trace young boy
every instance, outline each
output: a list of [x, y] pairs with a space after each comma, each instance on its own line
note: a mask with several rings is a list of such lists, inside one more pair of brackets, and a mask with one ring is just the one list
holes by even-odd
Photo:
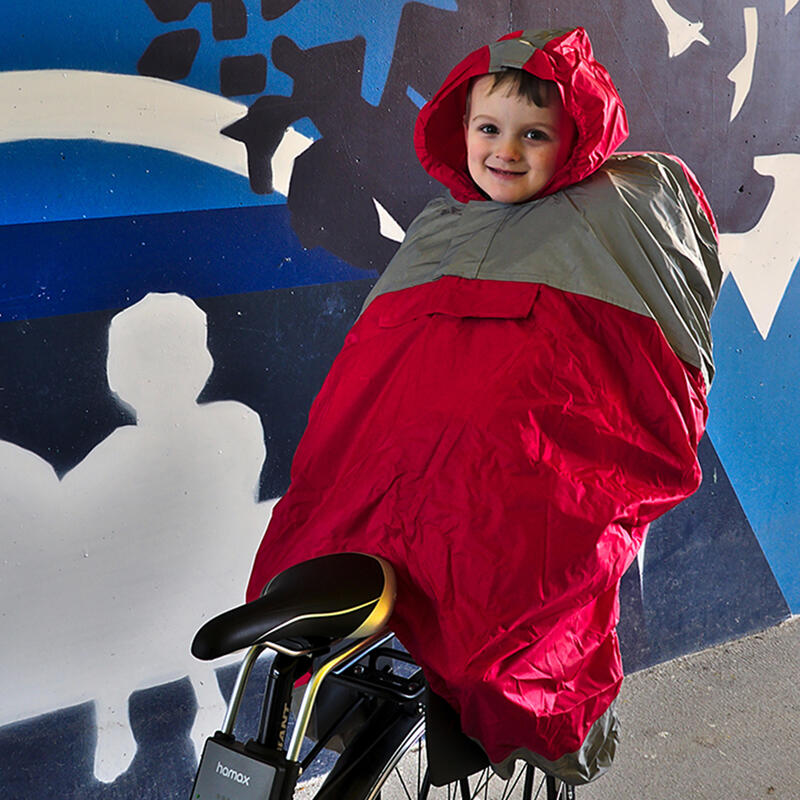
[[524, 202], [534, 197], [547, 185], [557, 169], [565, 164], [572, 146], [575, 128], [571, 118], [566, 113], [554, 83], [541, 81], [527, 72], [510, 69], [472, 80], [469, 90], [464, 123], [468, 171], [475, 184], [489, 199], [506, 203]]
[[649, 522], [695, 491], [701, 479], [696, 453], [707, 415], [705, 396], [713, 372], [709, 318], [721, 280], [711, 213], [695, 180], [677, 159], [659, 154], [611, 155], [628, 134], [624, 108], [606, 71], [594, 59], [584, 30], [516, 33], [463, 59], [419, 116], [414, 141], [422, 165], [451, 191], [430, 203], [413, 222], [401, 247], [370, 295], [314, 404], [293, 464], [291, 486], [275, 510], [254, 564], [247, 599], [256, 598], [273, 574], [306, 558], [344, 550], [370, 552], [390, 560], [398, 575], [398, 598], [392, 628], [424, 669], [430, 687], [458, 712], [463, 732], [479, 742], [502, 775], [521, 757], [578, 784], [606, 770], [617, 742], [612, 703], [623, 679], [616, 632], [619, 580], [641, 545]]

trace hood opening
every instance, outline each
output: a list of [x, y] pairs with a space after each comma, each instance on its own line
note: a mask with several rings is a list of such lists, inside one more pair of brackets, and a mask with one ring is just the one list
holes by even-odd
[[555, 173], [548, 184], [536, 196], [544, 196], [586, 178], [599, 167], [627, 137], [628, 129], [624, 106], [605, 68], [595, 60], [588, 36], [583, 28], [559, 31], [517, 31], [471, 53], [453, 69], [431, 101], [425, 105], [418, 116], [414, 138], [416, 152], [425, 170], [450, 190], [454, 198], [463, 202], [486, 198], [473, 182], [467, 169], [466, 148], [463, 125], [470, 79], [510, 68], [523, 69], [541, 79], [553, 81], [557, 85], [565, 110], [575, 124], [574, 144], [567, 160]]

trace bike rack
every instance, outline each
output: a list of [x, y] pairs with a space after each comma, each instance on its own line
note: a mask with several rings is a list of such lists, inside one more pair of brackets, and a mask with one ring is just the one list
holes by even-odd
[[[305, 690], [287, 751], [287, 761], [299, 762], [302, 743], [309, 725], [313, 707], [324, 679], [337, 667], [344, 670], [353, 662], [374, 648], [379, 647], [391, 638], [392, 634], [384, 631], [358, 641], [324, 661], [313, 674]], [[232, 736], [235, 723], [250, 675], [259, 656], [267, 649], [280, 653], [293, 656], [311, 655], [314, 651], [310, 649], [290, 649], [282, 645], [266, 642], [251, 646], [247, 651], [239, 668], [221, 730], [224, 735]]]
[[337, 667], [347, 668], [347, 663], [360, 657], [388, 636], [385, 632], [380, 632], [358, 642], [326, 660], [313, 674], [306, 688], [297, 716], [287, 752], [287, 760], [299, 762], [301, 746], [309, 724], [313, 707], [323, 680]]

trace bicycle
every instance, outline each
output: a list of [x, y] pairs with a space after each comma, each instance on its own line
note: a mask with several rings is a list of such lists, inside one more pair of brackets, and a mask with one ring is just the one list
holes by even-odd
[[[392, 612], [396, 588], [392, 567], [383, 559], [357, 553], [343, 553], [311, 559], [283, 571], [269, 583], [259, 599], [226, 612], [205, 623], [192, 642], [192, 654], [206, 661], [246, 649], [221, 729], [206, 741], [191, 795], [192, 800], [311, 800], [450, 800], [574, 800], [575, 788], [526, 764], [505, 781], [495, 774], [481, 748], [461, 733], [455, 712], [427, 688], [422, 671], [386, 628]], [[257, 735], [244, 743], [232, 733], [248, 680], [257, 659], [266, 648], [275, 653], [268, 671]], [[326, 747], [341, 751], [319, 786], [298, 783], [299, 776], [318, 760]], [[294, 685], [310, 671], [310, 675], [290, 730]]]

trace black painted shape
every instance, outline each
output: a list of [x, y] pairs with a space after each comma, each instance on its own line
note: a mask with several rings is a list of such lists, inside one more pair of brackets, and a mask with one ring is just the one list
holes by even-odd
[[195, 29], [183, 29], [164, 34], [153, 39], [139, 60], [137, 66], [138, 71], [141, 75], [155, 77], [175, 81], [182, 80], [189, 75], [200, 44], [200, 33]]
[[243, 0], [211, 0], [212, 10], [212, 30], [214, 38], [218, 41], [241, 39], [247, 35], [247, 11]]
[[[330, 100], [341, 100], [342, 89], [350, 97], [360, 90], [360, 69], [363, 64], [365, 42], [361, 36], [347, 42], [324, 45], [302, 52], [288, 37], [278, 36], [272, 44], [272, 61], [277, 68], [293, 77], [295, 82], [291, 97], [269, 96], [258, 98], [250, 108], [246, 117], [223, 129], [222, 133], [245, 144], [248, 154], [248, 164], [251, 188], [259, 194], [273, 192], [270, 161], [288, 126], [302, 117], [311, 117], [319, 129], [318, 116]], [[348, 65], [343, 71], [337, 68], [344, 62]]]
[[261, 54], [256, 54], [245, 56], [233, 56], [222, 59], [220, 65], [220, 90], [225, 97], [256, 94], [262, 93], [266, 85], [267, 75], [267, 61], [265, 56]]
[[261, 0], [261, 14], [265, 20], [270, 21], [278, 18], [295, 6], [300, 0]]
[[146, 0], [147, 4], [157, 19], [162, 22], [172, 22], [184, 20], [201, 0]]
[[106, 382], [106, 363], [110, 320], [116, 312], [114, 310], [9, 323], [0, 326], [0, 373], [3, 377], [2, 408], [0, 415], [0, 438], [32, 451], [48, 461], [60, 476], [84, 458], [90, 450], [119, 426], [135, 423], [134, 417], [115, 400]]
[[[397, 250], [398, 244], [380, 235], [378, 214], [370, 191], [364, 191], [362, 169], [353, 169], [347, 158], [342, 158], [342, 144], [325, 138], [313, 145], [296, 160], [287, 204], [291, 213], [292, 228], [305, 247], [322, 247], [360, 269], [382, 272]], [[342, 191], [338, 203], [319, 188], [321, 176]], [[362, 227], [362, 235], [358, 236], [355, 229]]]
[[80, 798], [93, 775], [94, 743], [94, 714], [92, 703], [84, 703], [0, 728], [0, 784], [4, 798], [8, 800], [38, 800], [42, 798], [61, 798], [68, 800]]
[[[376, 197], [402, 226], [409, 223], [411, 215], [408, 206], [412, 177], [420, 178], [421, 168], [406, 170], [403, 164], [413, 158], [411, 134], [416, 108], [404, 94], [401, 99], [402, 118], [391, 108], [374, 108], [360, 97], [365, 44], [363, 37], [303, 50], [286, 37], [276, 37], [271, 51], [274, 66], [294, 78], [292, 97], [269, 96], [256, 99], [245, 118], [226, 128], [222, 133], [246, 144], [251, 186], [259, 194], [273, 190], [270, 161], [288, 125], [300, 118], [309, 117], [323, 136], [296, 159], [288, 200], [294, 230], [305, 247], [322, 247], [361, 269], [382, 270], [398, 246], [380, 235], [379, 215], [371, 198]], [[393, 177], [403, 169], [402, 182]]]
[[305, 247], [321, 246], [359, 268], [382, 271], [396, 250], [396, 244], [382, 237], [374, 197], [404, 230], [429, 199], [444, 189], [425, 174], [413, 150], [413, 128], [419, 110], [406, 93], [410, 86], [424, 96], [431, 96], [453, 65], [473, 48], [508, 31], [508, 0], [461, 2], [457, 13], [415, 3], [404, 5], [388, 78], [377, 108], [362, 98], [363, 42], [358, 39], [301, 51], [288, 40], [275, 40], [272, 63], [294, 79], [293, 100], [298, 111], [311, 119], [322, 137], [296, 159], [288, 199], [294, 229]]
[[87, 800], [115, 800], [119, 798], [189, 798], [196, 765], [196, 758], [190, 734], [197, 709], [196, 697], [189, 678], [183, 679], [132, 693], [128, 699], [130, 723], [138, 748], [136, 755], [128, 770], [107, 786], [95, 782], [80, 798]]
[[208, 345], [215, 362], [214, 370], [198, 401], [238, 400], [258, 412], [263, 426], [267, 455], [261, 478], [260, 500], [283, 495], [288, 486], [291, 461], [307, 422], [308, 411], [325, 378], [346, 334], [359, 312], [364, 298], [373, 284], [373, 280], [365, 280], [197, 300], [208, 316]]
[[249, 181], [252, 190], [258, 194], [267, 194], [273, 191], [271, 160], [288, 126], [299, 118], [296, 114], [290, 97], [267, 96], [259, 98], [250, 107], [246, 116], [221, 130], [222, 134], [245, 144], [247, 152]]
[[705, 478], [698, 492], [652, 525], [646, 543], [641, 594], [636, 578], [625, 577], [622, 586], [620, 636], [626, 673], [764, 629], [787, 618], [790, 611], [711, 442], [706, 435], [698, 450]]
[[[405, 229], [429, 199], [444, 190], [423, 171], [413, 150], [413, 130], [418, 108], [406, 93], [410, 86], [424, 96], [431, 96], [451, 67], [471, 49], [508, 31], [508, 0], [485, 0], [460, 3], [458, 12], [446, 11], [415, 3], [404, 5], [390, 71], [378, 107], [366, 102], [361, 94], [365, 40], [359, 37], [302, 51], [287, 37], [275, 38], [272, 51], [273, 64], [295, 81], [291, 98], [258, 98], [246, 118], [223, 132], [247, 145], [251, 187], [259, 194], [272, 189], [269, 161], [287, 125], [303, 117], [310, 118], [322, 137], [296, 159], [288, 199], [293, 228], [305, 247], [320, 246], [358, 268], [382, 271], [398, 246], [381, 235], [379, 218], [372, 197]], [[264, 14], [278, 16], [289, 8], [278, 0], [263, 5]], [[446, 31], [446, 35], [431, 36], [431, 31]]]
[[197, 707], [194, 691], [187, 678], [178, 681], [135, 692], [129, 698], [130, 723], [139, 748], [130, 767], [111, 784], [102, 784], [94, 778], [93, 769], [96, 727], [93, 703], [85, 703], [0, 728], [0, 781], [4, 800], [38, 800], [43, 797], [61, 800], [114, 800], [118, 798], [188, 798], [195, 769], [195, 754], [189, 735]]

